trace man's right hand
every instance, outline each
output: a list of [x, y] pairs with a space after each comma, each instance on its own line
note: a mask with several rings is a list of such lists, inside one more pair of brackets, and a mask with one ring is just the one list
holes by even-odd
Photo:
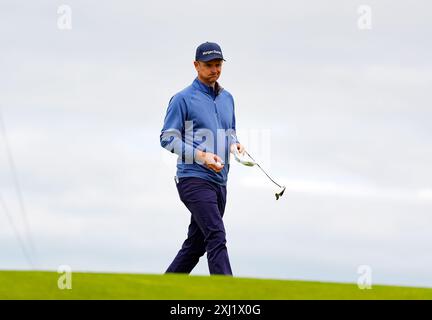
[[218, 173], [219, 172], [223, 169], [224, 165], [222, 164], [222, 160], [218, 155], [208, 152], [204, 152], [200, 150], [197, 150], [196, 155], [196, 160], [197, 162]]

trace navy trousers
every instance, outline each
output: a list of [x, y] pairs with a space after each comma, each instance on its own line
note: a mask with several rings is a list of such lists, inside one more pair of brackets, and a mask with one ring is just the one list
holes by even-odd
[[199, 261], [199, 258], [207, 252], [208, 265], [210, 274], [232, 275], [226, 244], [226, 234], [222, 218], [225, 210], [226, 198], [226, 187], [200, 178], [192, 177], [185, 177], [179, 179], [176, 183], [177, 189], [181, 200], [191, 213], [191, 219], [188, 231], [188, 235], [176, 257], [166, 271], [166, 273], [190, 273]]

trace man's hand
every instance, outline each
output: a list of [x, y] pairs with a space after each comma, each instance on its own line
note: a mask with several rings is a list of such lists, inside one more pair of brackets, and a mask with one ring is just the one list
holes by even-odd
[[245, 147], [239, 143], [232, 143], [230, 149], [231, 153], [234, 153], [235, 151], [235, 149], [237, 149], [239, 153], [243, 155], [245, 151]]
[[205, 165], [208, 168], [218, 173], [223, 169], [224, 165], [223, 163], [222, 165], [222, 159], [217, 155], [212, 153], [206, 152], [200, 151], [202, 150], [197, 150], [196, 157], [196, 161], [201, 164]]

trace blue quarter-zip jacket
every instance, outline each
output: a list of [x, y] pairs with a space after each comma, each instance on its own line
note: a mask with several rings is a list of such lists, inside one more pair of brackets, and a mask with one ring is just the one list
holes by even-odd
[[[214, 89], [201, 82], [197, 77], [192, 84], [176, 94], [170, 99], [160, 137], [161, 146], [178, 155], [177, 168], [177, 177], [196, 177], [205, 179], [226, 186], [229, 169], [230, 144], [238, 142], [235, 132], [235, 118], [234, 101], [232, 95], [217, 83]], [[217, 154], [225, 163], [224, 168], [218, 173], [195, 161], [196, 149]]]

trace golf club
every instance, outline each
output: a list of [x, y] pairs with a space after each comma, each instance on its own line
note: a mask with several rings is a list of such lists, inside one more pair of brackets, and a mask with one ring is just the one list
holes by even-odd
[[240, 163], [246, 166], [258, 166], [263, 173], [276, 185], [281, 189], [279, 191], [275, 193], [276, 200], [278, 200], [283, 194], [286, 188], [286, 187], [279, 184], [267, 174], [263, 168], [254, 159], [246, 150], [244, 151], [250, 159], [246, 159], [243, 155], [240, 154], [237, 148], [234, 148], [234, 155], [236, 160]]

